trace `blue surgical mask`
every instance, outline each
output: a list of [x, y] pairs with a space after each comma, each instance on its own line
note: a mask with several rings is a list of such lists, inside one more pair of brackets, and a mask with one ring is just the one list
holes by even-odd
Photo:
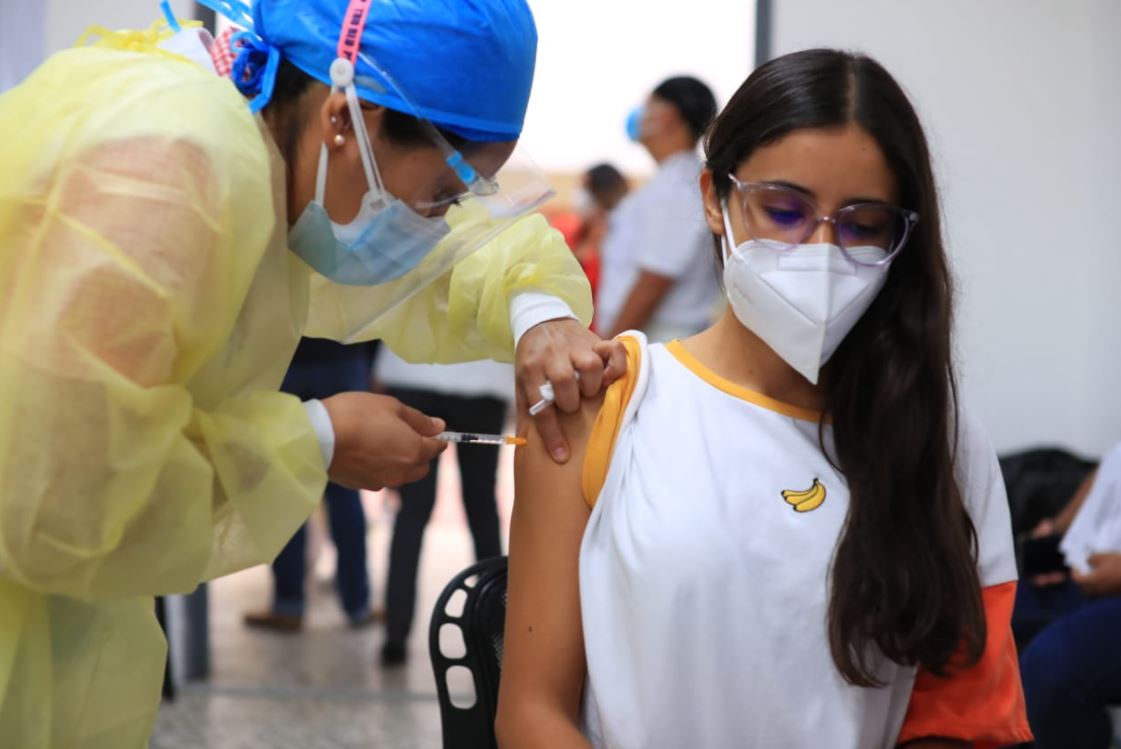
[[289, 248], [319, 273], [334, 282], [347, 285], [372, 286], [395, 280], [414, 269], [450, 231], [443, 217], [428, 218], [419, 214], [383, 187], [364, 127], [356, 135], [369, 187], [356, 217], [344, 225], [331, 220], [323, 205], [328, 157], [325, 144], [321, 149], [315, 196], [288, 233]]
[[312, 201], [289, 232], [289, 247], [320, 274], [337, 283], [348, 285], [376, 285], [394, 280], [414, 269], [448, 232], [448, 226], [442, 218], [427, 218], [418, 214], [401, 201], [391, 197], [380, 206], [368, 193], [356, 218], [343, 226], [330, 220], [321, 202]]
[[640, 142], [642, 133], [642, 120], [644, 112], [643, 107], [640, 105], [631, 110], [626, 119], [626, 133], [629, 139], [633, 142]]

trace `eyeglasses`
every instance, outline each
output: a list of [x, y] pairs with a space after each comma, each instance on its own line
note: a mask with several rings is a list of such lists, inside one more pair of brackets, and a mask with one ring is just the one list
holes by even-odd
[[[459, 150], [452, 146], [433, 123], [421, 114], [420, 109], [391, 75], [374, 60], [364, 53], [358, 52], [358, 58], [375, 71], [410, 110], [409, 114], [417, 120], [426, 134], [441, 152], [445, 161], [465, 187], [464, 191], [455, 197], [435, 202], [431, 205], [445, 205], [458, 202], [472, 195], [487, 197], [497, 194], [501, 189], [497, 181], [478, 172], [463, 155]], [[363, 78], [362, 83], [371, 88], [381, 88], [377, 81]]]
[[783, 252], [807, 242], [822, 223], [832, 224], [835, 242], [852, 262], [865, 266], [880, 266], [888, 264], [902, 250], [920, 217], [916, 212], [883, 203], [872, 202], [847, 205], [828, 216], [819, 216], [815, 203], [806, 195], [788, 186], [764, 182], [745, 182], [729, 174], [736, 191], [742, 196], [743, 219], [750, 237]]

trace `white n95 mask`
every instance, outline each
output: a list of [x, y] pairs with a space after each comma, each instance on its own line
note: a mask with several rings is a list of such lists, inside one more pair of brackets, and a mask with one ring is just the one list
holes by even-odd
[[[838, 246], [830, 244], [802, 244], [784, 249], [766, 241], [751, 240], [736, 246], [726, 205], [723, 210], [726, 255], [723, 276], [727, 296], [737, 319], [766, 343], [787, 363], [812, 383], [817, 384], [820, 370], [876, 297], [886, 280], [888, 266], [865, 266], [852, 262]], [[882, 248], [869, 247], [848, 248], [849, 253], [872, 262], [887, 257]]]

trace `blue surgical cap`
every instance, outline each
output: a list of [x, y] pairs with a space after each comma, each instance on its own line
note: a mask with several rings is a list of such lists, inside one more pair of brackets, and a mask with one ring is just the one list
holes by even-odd
[[[361, 53], [387, 72], [425, 119], [471, 141], [495, 142], [517, 139], [521, 134], [535, 67], [537, 36], [535, 22], [526, 0], [372, 0], [361, 41]], [[348, 0], [255, 0], [252, 7], [253, 31], [266, 46], [314, 78], [330, 86], [330, 68], [337, 55], [336, 51]], [[415, 113], [361, 56], [356, 66], [355, 83], [360, 99], [409, 114]], [[217, 6], [240, 5], [235, 2], [213, 2]]]

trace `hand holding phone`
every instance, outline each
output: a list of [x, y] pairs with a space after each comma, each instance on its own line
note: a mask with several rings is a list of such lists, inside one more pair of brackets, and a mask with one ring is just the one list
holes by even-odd
[[1023, 573], [1033, 584], [1040, 585], [1056, 584], [1067, 579], [1070, 573], [1063, 554], [1059, 547], [1062, 535], [1053, 534], [1035, 538], [1024, 539], [1022, 547]]

